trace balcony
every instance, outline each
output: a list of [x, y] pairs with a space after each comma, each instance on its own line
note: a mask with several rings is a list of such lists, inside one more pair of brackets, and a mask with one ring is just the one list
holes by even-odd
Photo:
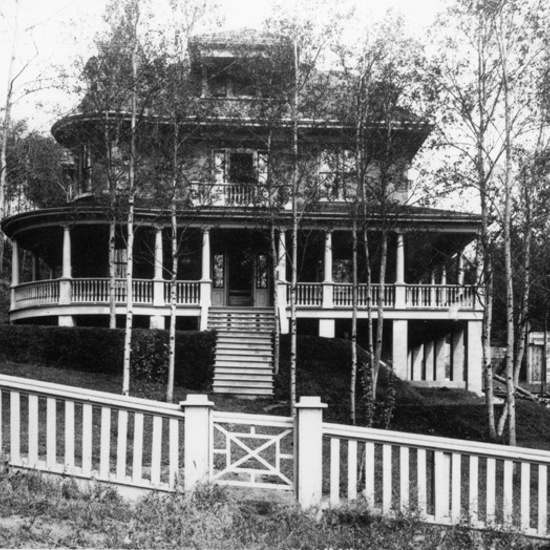
[[275, 189], [268, 189], [267, 187], [254, 184], [233, 184], [229, 183], [219, 184], [195, 183], [191, 185], [190, 198], [191, 205], [195, 207], [202, 206], [214, 206], [255, 207], [284, 206], [288, 201], [288, 193], [286, 187]]

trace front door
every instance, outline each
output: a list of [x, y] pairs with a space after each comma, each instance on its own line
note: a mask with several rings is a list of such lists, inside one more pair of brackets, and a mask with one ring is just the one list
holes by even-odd
[[254, 255], [249, 250], [244, 250], [236, 251], [231, 253], [228, 258], [228, 305], [233, 306], [253, 306]]

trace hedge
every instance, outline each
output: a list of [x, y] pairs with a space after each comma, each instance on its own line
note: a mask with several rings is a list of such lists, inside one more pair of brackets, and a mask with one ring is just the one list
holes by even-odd
[[[0, 358], [16, 362], [33, 363], [62, 368], [118, 375], [122, 374], [124, 336], [124, 329], [91, 328], [85, 327], [59, 327], [24, 325], [0, 325]], [[177, 331], [176, 336], [176, 350], [175, 383], [189, 389], [203, 391], [209, 390], [213, 379], [215, 344], [215, 332], [191, 332]], [[139, 378], [155, 379], [162, 382], [166, 380], [168, 348], [168, 330], [134, 329], [132, 341], [131, 368], [133, 375]]]

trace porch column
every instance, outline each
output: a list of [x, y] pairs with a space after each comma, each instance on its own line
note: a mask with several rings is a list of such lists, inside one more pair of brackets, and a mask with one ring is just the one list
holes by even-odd
[[278, 251], [278, 266], [277, 270], [278, 276], [278, 280], [282, 282], [286, 281], [286, 257], [287, 253], [286, 246], [286, 231], [281, 229], [279, 232]]
[[210, 273], [211, 269], [210, 262], [211, 251], [210, 246], [210, 228], [203, 228], [202, 233], [202, 271], [200, 285], [201, 290], [200, 303], [201, 308], [200, 325], [200, 330], [206, 330], [207, 326], [207, 321], [208, 309], [211, 303], [211, 291], [212, 281], [210, 277]]
[[[59, 282], [59, 304], [70, 304], [72, 295], [72, 285], [71, 281], [72, 275], [71, 239], [70, 227], [66, 224], [63, 228], [62, 259], [62, 276]], [[70, 316], [59, 316], [59, 326], [73, 326], [72, 319], [67, 318]]]
[[[163, 264], [163, 250], [162, 227], [155, 227], [154, 268], [153, 297], [153, 306], [165, 306], [164, 295]], [[161, 328], [158, 322], [159, 318], [155, 320], [151, 319], [152, 328]], [[153, 327], [153, 324], [158, 325]]]
[[288, 334], [289, 330], [289, 322], [286, 314], [287, 308], [287, 295], [286, 272], [286, 258], [287, 254], [286, 241], [286, 231], [282, 228], [279, 232], [278, 252], [277, 287], [278, 302], [276, 314], [279, 320], [280, 326], [280, 330], [282, 334]]
[[72, 278], [72, 268], [71, 245], [71, 238], [70, 229], [68, 225], [63, 226], [63, 241], [62, 250], [63, 254], [62, 259], [62, 278]]
[[424, 348], [425, 372], [424, 381], [434, 381], [434, 342], [431, 340], [425, 343]]
[[395, 307], [400, 308], [404, 308], [406, 304], [405, 271], [404, 237], [402, 233], [397, 233], [396, 260], [396, 269], [395, 292]]
[[464, 360], [465, 356], [464, 351], [464, 329], [462, 326], [458, 326], [453, 333], [452, 338], [452, 381], [464, 381]]
[[457, 265], [458, 281], [457, 281], [460, 286], [464, 285], [464, 259], [461, 253], [460, 252], [457, 256]]
[[467, 321], [467, 356], [466, 363], [467, 367], [466, 378], [466, 390], [482, 395], [482, 340], [481, 336], [482, 332], [482, 320]]
[[441, 337], [436, 340], [435, 345], [435, 358], [434, 379], [437, 381], [441, 381], [446, 379], [446, 347], [445, 345], [446, 341], [446, 337]]
[[411, 359], [411, 380], [416, 380], [414, 381], [422, 380], [422, 364], [424, 353], [424, 348], [423, 344], [421, 344], [412, 350]]
[[37, 255], [33, 251], [31, 258], [32, 263], [31, 268], [31, 278], [33, 282], [38, 281], [40, 277], [39, 270], [39, 259]]
[[400, 379], [406, 380], [408, 376], [408, 320], [394, 320], [393, 323], [392, 353], [393, 371]]
[[328, 308], [332, 309], [333, 305], [333, 283], [332, 272], [333, 266], [332, 243], [332, 231], [325, 231], [324, 263], [323, 297], [323, 308]]
[[16, 305], [15, 295], [16, 289], [20, 282], [20, 276], [19, 253], [19, 248], [17, 240], [13, 238], [12, 243], [12, 274], [11, 278], [10, 301], [10, 309], [13, 310], [15, 309]]

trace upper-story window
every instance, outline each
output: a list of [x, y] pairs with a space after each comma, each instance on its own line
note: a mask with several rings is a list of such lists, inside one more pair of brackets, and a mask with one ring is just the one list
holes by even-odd
[[267, 152], [248, 150], [236, 150], [226, 149], [226, 150], [214, 150], [214, 172], [215, 182], [219, 184], [226, 183], [249, 184], [265, 183], [267, 179]]
[[207, 88], [210, 96], [216, 98], [248, 98], [257, 96], [257, 89], [251, 76], [243, 65], [232, 62], [223, 67], [217, 67], [207, 72]]
[[319, 176], [321, 189], [329, 199], [340, 200], [344, 200], [352, 194], [355, 187], [355, 157], [353, 151], [345, 149], [339, 150], [326, 150], [322, 151], [320, 157]]

